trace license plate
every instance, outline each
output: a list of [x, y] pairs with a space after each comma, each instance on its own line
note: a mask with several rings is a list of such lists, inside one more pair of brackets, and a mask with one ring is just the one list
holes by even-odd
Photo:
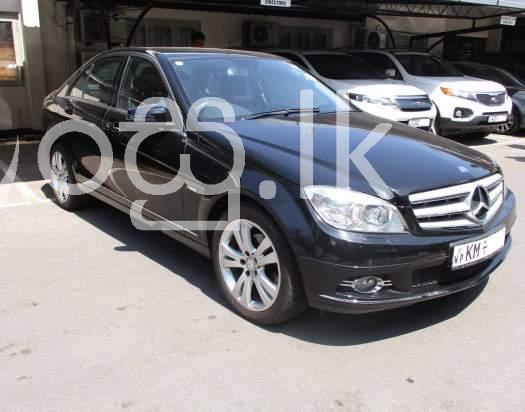
[[408, 123], [409, 126], [416, 127], [429, 127], [431, 123], [431, 120], [426, 118], [420, 118], [418, 119], [410, 119]]
[[501, 115], [490, 115], [488, 118], [488, 123], [495, 123], [506, 122], [507, 120], [507, 115], [505, 114]]
[[454, 246], [452, 250], [452, 269], [457, 269], [465, 267], [486, 259], [498, 253], [498, 252], [504, 248], [506, 235], [506, 227], [497, 232], [481, 239], [457, 245]]

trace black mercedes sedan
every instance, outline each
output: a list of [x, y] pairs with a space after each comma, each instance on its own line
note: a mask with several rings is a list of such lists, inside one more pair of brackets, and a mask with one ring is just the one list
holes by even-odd
[[47, 142], [51, 185], [59, 205], [69, 211], [84, 206], [91, 195], [128, 214], [136, 228], [159, 230], [212, 259], [218, 285], [235, 311], [254, 323], [269, 325], [289, 320], [309, 306], [327, 311], [362, 313], [399, 307], [445, 296], [483, 283], [503, 260], [511, 244], [511, 230], [516, 218], [514, 194], [506, 186], [501, 168], [488, 157], [465, 146], [414, 128], [363, 113], [344, 102], [330, 88], [295, 64], [276, 56], [251, 52], [217, 49], [127, 48], [102, 53], [84, 65], [44, 101], [43, 122], [47, 131], [42, 143]]

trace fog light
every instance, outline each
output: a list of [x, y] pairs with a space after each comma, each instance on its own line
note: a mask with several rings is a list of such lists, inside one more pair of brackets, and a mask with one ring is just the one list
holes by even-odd
[[361, 278], [355, 280], [353, 286], [354, 290], [361, 293], [374, 293], [382, 289], [384, 285], [383, 279], [373, 276], [369, 277], [365, 277]]
[[454, 117], [457, 118], [466, 118], [472, 116], [473, 114], [472, 110], [471, 110], [467, 108], [455, 108], [454, 111]]

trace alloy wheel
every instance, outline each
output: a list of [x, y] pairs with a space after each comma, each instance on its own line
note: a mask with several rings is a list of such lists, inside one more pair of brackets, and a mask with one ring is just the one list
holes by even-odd
[[513, 113], [510, 114], [507, 122], [497, 127], [498, 132], [503, 133], [509, 133], [514, 127], [515, 118]]
[[229, 223], [221, 234], [218, 257], [222, 278], [233, 297], [244, 307], [252, 311], [263, 311], [268, 309], [274, 304], [279, 292], [281, 281], [281, 276], [279, 258], [273, 242], [260, 226], [247, 219], [238, 219]]
[[51, 161], [51, 185], [59, 202], [64, 204], [69, 199], [70, 195], [70, 190], [69, 185], [70, 181], [69, 174], [66, 161], [63, 156], [59, 151], [55, 151], [52, 156]]

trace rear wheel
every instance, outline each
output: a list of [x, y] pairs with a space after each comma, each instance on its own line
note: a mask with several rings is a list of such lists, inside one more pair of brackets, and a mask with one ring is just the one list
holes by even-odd
[[76, 184], [72, 166], [73, 162], [72, 157], [69, 152], [63, 144], [58, 143], [52, 148], [50, 157], [51, 177], [50, 184], [55, 196], [58, 205], [67, 210], [75, 210], [85, 206], [89, 200], [88, 195], [84, 194], [80, 195], [72, 193], [72, 185]]
[[[215, 231], [212, 248], [214, 267], [219, 285], [224, 295], [236, 312], [252, 322], [264, 325], [269, 325], [281, 323], [297, 315], [306, 307], [303, 286], [291, 252], [284, 237], [265, 213], [250, 205], [241, 209], [241, 218], [229, 222], [223, 231]], [[227, 213], [222, 219], [227, 219]]]

